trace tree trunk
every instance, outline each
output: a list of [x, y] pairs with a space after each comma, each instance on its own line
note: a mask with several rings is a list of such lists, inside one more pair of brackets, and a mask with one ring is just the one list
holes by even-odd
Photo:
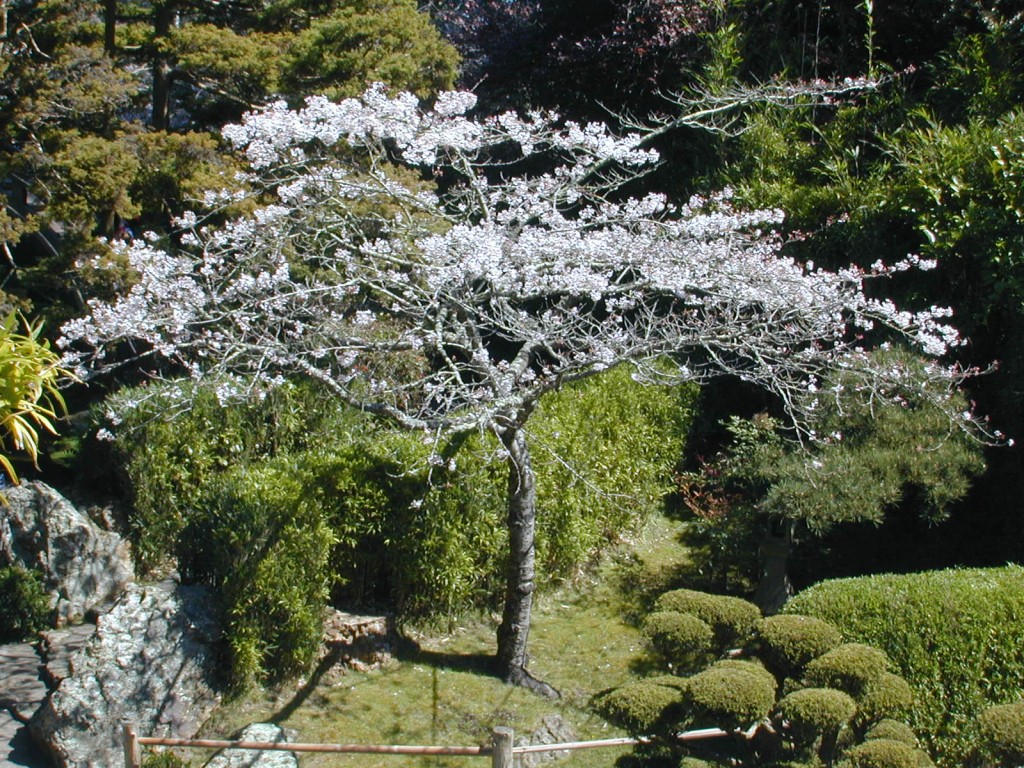
[[761, 548], [764, 560], [761, 579], [752, 601], [767, 615], [776, 614], [794, 593], [788, 574], [788, 559], [793, 547], [793, 525], [791, 521], [784, 521], [779, 530], [770, 525]]
[[497, 673], [506, 683], [522, 686], [547, 697], [558, 698], [558, 693], [552, 687], [532, 677], [527, 670], [528, 659], [527, 646], [535, 585], [535, 543], [536, 497], [535, 479], [524, 432], [519, 426], [506, 429], [499, 435], [506, 451], [509, 470], [508, 491], [508, 523], [510, 547], [505, 600], [502, 621], [497, 633]]
[[110, 55], [116, 54], [116, 35], [118, 4], [118, 0], [104, 0], [103, 4], [104, 34], [104, 50]]
[[[170, 106], [171, 68], [164, 54], [154, 49], [152, 63], [152, 101], [151, 126], [158, 130], [167, 130], [169, 124]], [[158, 47], [162, 38], [169, 36], [173, 24], [174, 12], [173, 2], [169, 1], [157, 3], [154, 9], [154, 44]]]

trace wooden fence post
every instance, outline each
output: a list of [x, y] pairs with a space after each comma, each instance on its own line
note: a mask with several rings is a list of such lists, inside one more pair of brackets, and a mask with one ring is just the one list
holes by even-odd
[[124, 722], [123, 727], [125, 764], [126, 768], [141, 768], [141, 748], [134, 726], [131, 722]]
[[499, 726], [492, 729], [492, 768], [513, 768], [513, 754], [514, 732], [512, 728]]

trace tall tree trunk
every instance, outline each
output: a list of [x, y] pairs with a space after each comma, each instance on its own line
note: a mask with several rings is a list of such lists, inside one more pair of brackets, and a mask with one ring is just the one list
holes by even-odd
[[[165, 56], [157, 50], [153, 50], [152, 63], [152, 101], [151, 126], [158, 130], [167, 130], [169, 124], [171, 77], [171, 68]], [[174, 3], [170, 0], [156, 4], [154, 11], [154, 43], [158, 48], [162, 38], [169, 36], [172, 27], [174, 15]]]
[[508, 523], [510, 547], [505, 600], [502, 621], [497, 633], [497, 672], [506, 683], [522, 686], [548, 697], [555, 698], [559, 695], [552, 687], [531, 676], [527, 670], [528, 659], [527, 646], [535, 586], [535, 544], [536, 498], [535, 476], [532, 468], [527, 441], [521, 427], [515, 426], [501, 432], [500, 437], [508, 456]]
[[794, 593], [793, 587], [788, 575], [788, 560], [793, 548], [794, 525], [792, 521], [786, 520], [777, 528], [770, 524], [761, 548], [764, 561], [761, 579], [752, 600], [767, 615], [776, 614]]
[[104, 0], [103, 4], [104, 32], [104, 50], [110, 55], [116, 54], [116, 35], [118, 4], [118, 0]]

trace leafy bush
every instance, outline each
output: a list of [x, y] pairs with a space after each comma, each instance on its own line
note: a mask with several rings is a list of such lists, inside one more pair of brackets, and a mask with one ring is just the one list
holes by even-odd
[[686, 666], [694, 657], [710, 653], [714, 643], [714, 632], [708, 624], [692, 614], [669, 611], [650, 613], [644, 620], [642, 631], [656, 652], [668, 663], [674, 667]]
[[[160, 387], [144, 387], [122, 390], [104, 405], [108, 418], [116, 423], [115, 461], [121, 468], [121, 481], [130, 506], [129, 530], [137, 563], [144, 571], [163, 564], [175, 550], [176, 542], [192, 511], [202, 506], [205, 492], [217, 479], [228, 471], [279, 455], [334, 441], [335, 435], [359, 432], [367, 418], [329, 405], [331, 400], [322, 390], [310, 385], [285, 385], [259, 399], [222, 406], [216, 388], [209, 385], [194, 391], [190, 410], [179, 413], [171, 408], [172, 398]], [[196, 386], [186, 381], [171, 386], [183, 389]]]
[[861, 643], [848, 643], [839, 646], [810, 662], [805, 668], [804, 679], [811, 686], [833, 688], [844, 691], [855, 697], [859, 697], [872, 684], [879, 680], [888, 669], [889, 660], [882, 651]]
[[852, 719], [857, 709], [857, 704], [848, 694], [828, 688], [805, 688], [789, 694], [779, 701], [775, 713], [775, 719], [788, 723], [789, 731], [795, 740], [808, 743], [825, 734], [837, 731]]
[[[471, 606], [494, 606], [503, 584], [507, 537], [504, 502], [508, 474], [493, 436], [471, 434], [440, 447], [424, 442], [421, 435], [397, 430], [339, 405], [318, 387], [286, 385], [259, 400], [222, 407], [213, 387], [195, 392], [189, 412], [167, 415], [167, 398], [157, 389], [126, 390], [108, 405], [112, 413], [125, 417], [115, 444], [134, 506], [130, 520], [138, 558], [144, 567], [157, 565], [174, 553], [185, 577], [221, 585], [233, 668], [240, 682], [302, 670], [315, 651], [319, 609], [329, 598], [344, 605], [389, 603], [402, 616], [451, 616]], [[537, 534], [538, 557], [543, 564], [538, 583], [572, 577], [599, 549], [637, 525], [669, 489], [675, 461], [682, 449], [692, 391], [645, 387], [632, 381], [625, 370], [614, 370], [546, 398], [533, 422], [538, 483], [543, 486]]]
[[594, 699], [594, 706], [602, 716], [635, 734], [644, 735], [656, 733], [670, 727], [671, 713], [682, 700], [682, 693], [678, 685], [668, 684], [661, 684], [666, 678], [657, 678], [650, 680], [635, 681], [601, 694]]
[[898, 740], [880, 738], [866, 741], [849, 751], [849, 761], [852, 768], [925, 768], [934, 765], [927, 754], [903, 741]]
[[[821, 390], [848, 393], [845, 397], [823, 398], [811, 427], [824, 438], [812, 445], [801, 444], [785, 432], [781, 422], [762, 413], [750, 419], [732, 418], [727, 426], [732, 438], [726, 450], [694, 472], [681, 476], [683, 499], [696, 518], [686, 537], [695, 550], [698, 566], [706, 571], [730, 574], [739, 567], [748, 581], [756, 582], [764, 572], [775, 577], [764, 580], [754, 600], [768, 611], [777, 611], [787, 597], [784, 562], [798, 541], [809, 542], [844, 523], [867, 522], [878, 524], [895, 509], [933, 522], [946, 518], [953, 503], [966, 494], [974, 477], [984, 469], [980, 443], [950, 424], [969, 408], [965, 396], [936, 386], [928, 361], [896, 346], [871, 353], [874, 361], [894, 378], [886, 392], [895, 399], [886, 406], [860, 393], [865, 391], [850, 372], [839, 370], [820, 382]], [[763, 553], [764, 564], [751, 560], [750, 551]]]
[[1005, 765], [1019, 765], [1024, 762], [1024, 700], [1014, 703], [993, 706], [983, 711], [979, 717], [979, 724], [981, 740], [981, 753], [1000, 761]]
[[[786, 615], [756, 621], [758, 629], [751, 643], [689, 676], [664, 676], [637, 681], [604, 693], [594, 702], [598, 712], [609, 720], [635, 732], [663, 735], [696, 728], [746, 729], [757, 724], [755, 739], [715, 739], [678, 744], [674, 740], [660, 741], [654, 752], [637, 751], [636, 758], [648, 757], [658, 766], [663, 758], [685, 754], [717, 765], [764, 766], [765, 755], [771, 755], [773, 768], [816, 768], [836, 764], [836, 758], [864, 739], [864, 730], [875, 720], [906, 705], [909, 688], [903, 679], [887, 671], [888, 660], [882, 651], [862, 644], [838, 645], [840, 637], [836, 628], [823, 620]], [[743, 626], [754, 626], [744, 601], [687, 590], [667, 591], [656, 601], [658, 608], [690, 608], [694, 613], [660, 609], [648, 615], [643, 628], [658, 659], [663, 661], [666, 650], [679, 647], [686, 651], [710, 637], [712, 630], [698, 615], [723, 622], [722, 616], [730, 616]], [[698, 653], [673, 666], [675, 675], [686, 675], [700, 663], [708, 664], [710, 654]], [[894, 720], [879, 729], [874, 738], [892, 738]], [[779, 673], [779, 656], [788, 660], [789, 676]], [[771, 712], [775, 727], [760, 727]], [[805, 666], [801, 679], [801, 660], [820, 653]], [[850, 690], [836, 690], [840, 683]]]
[[39, 574], [16, 565], [0, 568], [0, 643], [19, 642], [29, 639], [37, 632], [49, 626], [51, 611], [48, 597], [45, 591]]
[[873, 576], [823, 582], [796, 596], [785, 610], [817, 616], [837, 625], [846, 637], [882, 648], [915, 692], [909, 722], [941, 766], [963, 766], [979, 739], [978, 716], [993, 701], [1009, 701], [1019, 695], [1020, 680], [1024, 678], [1024, 567], [1009, 566], [1002, 568], [935, 571], [918, 574]]
[[538, 512], [538, 561], [543, 571], [567, 578], [605, 545], [619, 541], [653, 510], [659, 508], [673, 488], [674, 472], [685, 445], [698, 389], [694, 385], [671, 388], [634, 382], [629, 366], [619, 366], [589, 379], [567, 386], [544, 397], [530, 423], [532, 462], [537, 475]]
[[732, 667], [714, 666], [686, 679], [684, 703], [687, 715], [685, 723], [689, 727], [703, 727], [716, 726], [724, 729], [745, 728], [768, 715], [775, 703], [776, 692], [774, 680], [770, 675], [761, 675], [749, 670]]
[[886, 718], [908, 717], [913, 705], [913, 691], [909, 683], [901, 676], [886, 672], [868, 684], [858, 701], [858, 720], [862, 725], [876, 722]]
[[180, 540], [178, 559], [183, 578], [213, 585], [219, 594], [230, 653], [232, 682], [241, 687], [266, 678], [278, 679], [307, 670], [314, 660], [323, 634], [323, 612], [328, 598], [330, 555], [334, 537], [321, 507], [301, 501], [301, 479], [287, 461], [228, 475], [207, 493], [203, 508], [192, 514]]
[[716, 643], [719, 649], [724, 649], [732, 645], [744, 643], [756, 623], [761, 617], [761, 612], [755, 605], [739, 598], [712, 594], [686, 589], [677, 589], [665, 593], [658, 598], [655, 608], [659, 611], [670, 611], [692, 614], [711, 626], [715, 634]]
[[841, 633], [831, 624], [813, 617], [781, 614], [762, 619], [755, 627], [755, 638], [767, 663], [782, 676], [794, 676], [800, 673], [808, 662], [839, 646], [842, 641]]
[[888, 718], [877, 721], [865, 733], [865, 740], [878, 739], [888, 739], [902, 741], [916, 747], [918, 743], [916, 736], [910, 726], [904, 722]]

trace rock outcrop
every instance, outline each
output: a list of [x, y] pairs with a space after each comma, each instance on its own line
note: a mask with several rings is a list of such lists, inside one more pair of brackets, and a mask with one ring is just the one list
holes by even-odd
[[[267, 750], [261, 751], [249, 750], [227, 749], [217, 754], [206, 764], [205, 768], [298, 768], [298, 762], [295, 753], [288, 751]], [[272, 744], [285, 743], [291, 740], [288, 735], [280, 726], [270, 723], [253, 723], [242, 730], [235, 740], [240, 741]]]
[[41, 573], [55, 613], [55, 623], [59, 626], [76, 623], [117, 596], [134, 577], [128, 545], [115, 533], [104, 530], [55, 490], [40, 482], [27, 482], [3, 491], [7, 504], [0, 504], [0, 566], [19, 565]]
[[170, 581], [150, 586], [131, 585], [112, 608], [98, 618], [95, 634], [66, 660], [55, 659], [48, 673], [59, 684], [32, 718], [30, 726], [34, 738], [58, 768], [82, 768], [123, 765], [122, 723], [133, 722], [141, 735], [191, 738], [220, 700], [210, 681], [215, 679], [215, 643], [219, 635], [208, 591], [200, 587], [185, 587]]

